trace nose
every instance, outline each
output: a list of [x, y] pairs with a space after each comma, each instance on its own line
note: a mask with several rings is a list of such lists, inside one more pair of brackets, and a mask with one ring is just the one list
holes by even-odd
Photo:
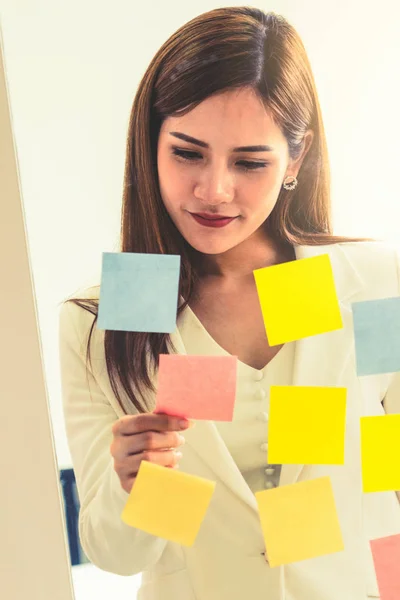
[[234, 186], [233, 177], [225, 166], [221, 165], [205, 169], [200, 180], [195, 187], [194, 194], [203, 204], [211, 207], [232, 202], [234, 195]]

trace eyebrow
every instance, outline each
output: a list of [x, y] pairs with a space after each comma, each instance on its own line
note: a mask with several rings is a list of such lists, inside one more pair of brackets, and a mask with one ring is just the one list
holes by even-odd
[[[233, 152], [264, 152], [262, 151], [270, 152], [274, 151], [274, 148], [268, 145], [255, 145], [251, 146], [242, 146], [233, 148]], [[206, 142], [199, 140], [188, 135], [180, 132], [173, 131], [169, 134], [184, 141], [206, 148], [211, 147]]]

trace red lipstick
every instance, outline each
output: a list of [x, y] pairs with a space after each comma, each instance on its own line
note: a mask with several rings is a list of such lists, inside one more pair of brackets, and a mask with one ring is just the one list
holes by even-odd
[[201, 225], [208, 227], [212, 227], [216, 228], [225, 226], [238, 217], [232, 217], [221, 215], [217, 215], [209, 213], [190, 213], [193, 218]]

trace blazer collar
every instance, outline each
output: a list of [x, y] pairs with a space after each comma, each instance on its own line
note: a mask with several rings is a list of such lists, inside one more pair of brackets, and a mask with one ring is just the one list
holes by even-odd
[[[333, 244], [324, 246], [309, 246], [301, 245], [295, 246], [296, 260], [328, 253], [330, 258], [343, 321], [343, 329], [299, 340], [295, 344], [295, 356], [293, 378], [293, 386], [340, 386], [345, 367], [350, 357], [352, 349], [351, 307], [349, 301], [363, 286], [363, 282], [344, 245]], [[215, 478], [223, 482], [232, 493], [237, 495], [249, 508], [258, 511], [256, 498], [239, 470], [213, 421], [197, 421], [195, 427], [185, 431], [186, 445], [190, 447], [214, 474]], [[305, 465], [282, 465], [280, 486], [296, 482]], [[178, 354], [186, 354], [186, 350], [177, 327], [170, 337]], [[185, 461], [185, 452], [181, 460], [182, 469], [190, 472], [190, 460]]]

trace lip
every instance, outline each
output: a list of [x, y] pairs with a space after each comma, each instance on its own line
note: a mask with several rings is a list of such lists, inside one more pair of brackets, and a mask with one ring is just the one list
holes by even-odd
[[226, 217], [218, 216], [212, 215], [213, 218], [203, 217], [204, 213], [189, 213], [198, 224], [208, 227], [217, 228], [223, 227], [227, 225], [238, 217]]
[[193, 215], [201, 217], [205, 219], [211, 220], [215, 220], [232, 219], [237, 217], [235, 216], [217, 215], [210, 213], [190, 213]]

